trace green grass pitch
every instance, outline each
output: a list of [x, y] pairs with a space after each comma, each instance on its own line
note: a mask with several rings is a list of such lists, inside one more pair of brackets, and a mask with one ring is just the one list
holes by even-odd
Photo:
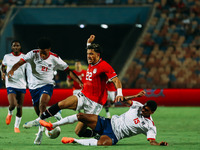
[[[99, 149], [107, 149], [114, 150], [119, 149], [128, 150], [132, 149], [135, 150], [156, 150], [160, 149], [169, 150], [200, 150], [200, 107], [158, 107], [157, 111], [152, 116], [154, 120], [155, 124], [157, 128], [157, 142], [164, 141], [169, 143], [168, 147], [155, 146], [151, 146], [144, 135], [139, 135], [121, 140], [114, 146], [109, 146], [95, 147], [96, 150]], [[86, 150], [95, 149], [91, 146], [84, 146], [76, 144], [61, 144], [61, 138], [65, 136], [79, 138], [74, 134], [74, 129], [76, 124], [71, 125], [67, 125], [61, 126], [61, 135], [56, 139], [51, 139], [47, 138], [45, 134], [43, 134], [43, 140], [41, 145], [34, 145], [33, 142], [36, 136], [38, 130], [37, 126], [30, 129], [25, 129], [21, 126], [26, 122], [35, 119], [36, 115], [32, 107], [30, 108], [23, 108], [23, 114], [22, 121], [20, 127], [21, 134], [14, 133], [14, 123], [16, 110], [15, 112], [10, 125], [5, 125], [5, 120], [7, 113], [7, 108], [3, 107], [0, 107], [0, 150], [54, 150], [52, 149], [61, 150], [74, 150], [72, 149], [81, 150]], [[124, 108], [110, 108], [111, 114], [115, 114], [119, 115], [130, 108], [122, 107]], [[77, 112], [70, 110], [62, 110], [62, 116], [69, 116]], [[101, 115], [105, 117], [105, 110], [102, 110]], [[55, 122], [54, 118], [49, 119], [53, 122]]]

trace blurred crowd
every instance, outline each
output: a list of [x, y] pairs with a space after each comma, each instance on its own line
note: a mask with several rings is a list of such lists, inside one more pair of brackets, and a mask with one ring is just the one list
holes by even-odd
[[200, 0], [161, 0], [154, 3], [156, 10], [155, 14], [149, 22], [148, 26], [148, 30], [143, 38], [141, 44], [137, 48], [137, 53], [128, 69], [126, 74], [123, 80], [124, 87], [131, 88], [129, 87], [136, 88], [200, 88]]

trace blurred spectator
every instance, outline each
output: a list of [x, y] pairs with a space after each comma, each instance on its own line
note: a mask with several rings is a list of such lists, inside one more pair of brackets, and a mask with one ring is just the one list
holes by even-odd
[[54, 76], [55, 86], [54, 88], [61, 88], [61, 81], [59, 75], [60, 74], [57, 74]]

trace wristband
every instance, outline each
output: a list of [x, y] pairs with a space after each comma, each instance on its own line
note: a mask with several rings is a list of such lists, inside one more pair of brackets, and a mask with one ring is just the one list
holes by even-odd
[[117, 88], [117, 96], [123, 96], [122, 92], [122, 88]]
[[92, 43], [87, 43], [87, 46], [90, 46], [91, 44]]

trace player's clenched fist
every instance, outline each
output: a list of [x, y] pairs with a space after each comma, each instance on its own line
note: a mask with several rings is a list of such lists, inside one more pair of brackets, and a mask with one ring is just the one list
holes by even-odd
[[90, 35], [90, 36], [87, 41], [87, 43], [92, 43], [94, 41], [95, 37], [95, 35]]

